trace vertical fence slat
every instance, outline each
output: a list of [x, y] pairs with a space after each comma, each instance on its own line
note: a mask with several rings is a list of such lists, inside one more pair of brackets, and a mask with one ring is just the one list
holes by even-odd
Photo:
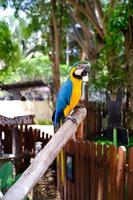
[[91, 143], [87, 142], [85, 144], [85, 187], [84, 185], [85, 189], [85, 200], [90, 200], [90, 189], [91, 185], [90, 178], [90, 144]]
[[117, 148], [113, 145], [111, 145], [110, 148], [110, 189], [109, 198], [110, 200], [114, 199], [115, 200], [116, 198], [116, 183], [117, 167]]
[[118, 148], [118, 160], [117, 175], [117, 200], [124, 200], [125, 198], [125, 174], [126, 170], [125, 172], [126, 166], [126, 148], [123, 146], [122, 146]]
[[[76, 200], [76, 195], [75, 184], [75, 180], [72, 182], [71, 181], [72, 195], [72, 200]], [[75, 159], [75, 153], [74, 142], [75, 144], [74, 140], [71, 140], [71, 153], [74, 157], [74, 161]], [[75, 160], [74, 162], [73, 165], [74, 163], [73, 170], [74, 175], [75, 174], [75, 170], [76, 166], [75, 165]], [[75, 179], [75, 175], [74, 176]]]
[[79, 143], [80, 142], [76, 141], [74, 146], [75, 148], [75, 184], [76, 196], [76, 200], [80, 200], [80, 177], [79, 179], [80, 173], [79, 158]]
[[12, 140], [11, 127], [10, 127], [6, 125], [4, 127], [3, 125], [3, 130], [5, 134], [4, 145], [4, 153], [10, 154], [11, 152], [12, 154]]
[[96, 170], [95, 159], [95, 155], [96, 147], [94, 143], [91, 143], [90, 156], [90, 179], [91, 183], [90, 192], [90, 198], [91, 200], [95, 200], [96, 192], [95, 193], [96, 185]]
[[80, 142], [80, 163], [79, 161], [80, 169], [80, 195], [81, 193], [80, 199], [83, 200], [84, 200], [84, 143], [81, 139]]
[[[67, 144], [69, 143], [67, 143], [64, 148], [65, 162], [65, 173], [64, 186], [64, 200], [67, 200], [67, 198], [68, 190], [67, 192], [68, 187], [66, 175], [66, 158], [67, 148]], [[57, 178], [58, 180], [58, 177]]]
[[20, 125], [20, 136], [19, 134], [20, 142], [20, 151], [22, 154], [23, 142], [23, 125]]
[[56, 170], [57, 176], [57, 188], [60, 192], [61, 184], [61, 153], [59, 153], [57, 157], [56, 163], [57, 165], [57, 172]]
[[133, 198], [133, 147], [130, 147], [128, 153], [128, 200], [132, 200]]
[[16, 174], [18, 174], [22, 172], [22, 164], [20, 154], [21, 156], [21, 148], [20, 144], [21, 146], [20, 139], [20, 129], [19, 131], [18, 127], [12, 127], [13, 144], [11, 145], [13, 145], [12, 150], [13, 148], [13, 153], [15, 156], [15, 161], [14, 165], [15, 163], [15, 168]]
[[28, 131], [29, 141], [28, 151], [31, 153], [32, 153], [33, 145], [34, 145], [33, 142], [34, 141], [33, 138], [33, 130], [31, 126]]
[[107, 200], [108, 198], [109, 191], [108, 193], [109, 189], [108, 191], [109, 186], [108, 182], [110, 181], [108, 181], [109, 175], [108, 177], [109, 173], [109, 155], [108, 157], [109, 152], [109, 148], [105, 145], [104, 144], [103, 151], [103, 200]]
[[98, 166], [97, 171], [97, 200], [102, 200], [103, 192], [102, 181], [103, 183], [102, 170], [102, 145], [98, 144], [97, 147], [97, 162], [98, 160], [97, 165], [98, 163], [97, 168]]
[[[64, 190], [64, 200], [71, 200], [71, 190], [70, 183], [66, 175], [67, 173], [67, 158], [68, 152], [70, 155], [71, 147], [70, 140], [65, 146], [64, 150], [65, 156], [65, 175]], [[58, 173], [62, 173], [61, 172], [60, 168]]]
[[[71, 183], [68, 179], [68, 196], [67, 200], [72, 200], [72, 190]], [[68, 148], [67, 149], [69, 154], [71, 155], [71, 151], [72, 145], [71, 139], [68, 144]]]

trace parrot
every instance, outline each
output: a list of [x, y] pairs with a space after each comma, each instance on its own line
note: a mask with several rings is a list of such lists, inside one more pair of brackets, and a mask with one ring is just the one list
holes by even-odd
[[83, 80], [81, 79], [85, 76], [88, 76], [90, 70], [90, 66], [88, 62], [86, 61], [79, 61], [72, 65], [72, 66], [70, 70], [68, 79], [66, 80], [59, 90], [58, 94], [57, 94], [55, 110], [52, 118], [55, 127], [58, 123], [60, 126], [60, 121], [62, 121], [68, 117], [73, 110], [78, 104], [81, 98], [82, 92], [82, 84]]
[[[71, 119], [75, 124], [76, 122], [76, 120], [71, 117], [73, 116], [69, 116], [70, 114], [78, 104], [81, 98], [82, 92], [82, 84], [83, 80], [82, 79], [83, 77], [88, 75], [89, 73], [89, 63], [86, 61], [79, 61], [72, 65], [72, 66], [70, 70], [68, 79], [66, 80], [59, 90], [56, 100], [55, 110], [52, 117], [53, 122], [54, 126], [54, 130], [58, 129], [61, 126], [65, 119]], [[61, 151], [57, 157], [56, 162], [55, 164], [54, 162], [55, 172], [60, 165], [61, 172], [61, 181], [63, 185], [64, 183], [65, 171], [64, 164], [65, 160], [63, 150], [61, 150]], [[75, 139], [75, 134], [73, 138]], [[56, 169], [56, 165], [58, 166]]]

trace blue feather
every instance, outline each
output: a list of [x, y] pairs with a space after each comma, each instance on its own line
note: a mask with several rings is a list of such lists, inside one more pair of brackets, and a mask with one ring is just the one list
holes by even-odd
[[72, 81], [69, 79], [67, 79], [67, 80], [61, 87], [58, 94], [56, 101], [56, 107], [54, 115], [54, 125], [55, 125], [60, 122], [60, 118], [61, 120], [64, 116], [64, 110], [66, 107], [66, 106], [70, 104], [70, 102], [72, 91]]

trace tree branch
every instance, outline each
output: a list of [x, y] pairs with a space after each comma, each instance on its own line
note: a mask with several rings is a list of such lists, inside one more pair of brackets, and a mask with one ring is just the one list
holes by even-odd
[[88, 39], [94, 35], [92, 33], [87, 26], [79, 16], [77, 10], [77, 8], [75, 12], [76, 13], [71, 13], [72, 16], [75, 20], [76, 21], [79, 23], [85, 33], [88, 37]]
[[68, 0], [68, 2], [77, 8], [81, 13], [87, 17], [90, 22], [94, 27], [97, 32], [102, 39], [104, 39], [104, 35], [103, 31], [100, 27], [97, 22], [92, 15], [92, 13], [81, 5], [75, 1], [73, 0]]
[[104, 19], [104, 14], [102, 8], [100, 0], [95, 0], [97, 9], [100, 17], [102, 21], [103, 17]]
[[77, 8], [74, 14], [72, 14], [72, 16], [75, 20], [76, 21], [79, 23], [82, 28], [83, 32], [84, 40], [83, 40], [81, 48], [82, 48], [82, 51], [86, 54], [87, 58], [91, 59], [95, 59], [93, 58], [96, 57], [97, 51], [96, 52], [96, 47], [93, 43], [93, 35], [92, 33], [80, 17], [76, 11], [77, 11]]
[[75, 38], [81, 47], [82, 49], [83, 39], [80, 34], [78, 30], [75, 26], [74, 20], [73, 16], [74, 17], [72, 13], [69, 13], [69, 15], [71, 18], [71, 22], [74, 32], [73, 33], [75, 34]]

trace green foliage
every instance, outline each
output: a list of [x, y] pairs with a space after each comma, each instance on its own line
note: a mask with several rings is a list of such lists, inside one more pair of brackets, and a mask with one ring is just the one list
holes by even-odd
[[123, 31], [127, 29], [128, 23], [128, 8], [127, 4], [123, 3], [118, 3], [113, 9], [109, 7], [107, 7], [106, 13], [108, 21], [107, 19], [107, 23], [108, 22], [106, 26], [107, 26], [107, 33], [105, 37], [105, 45], [104, 49], [105, 47], [107, 54], [107, 57], [110, 50], [114, 53], [112, 54], [119, 56], [124, 54], [124, 38]]
[[107, 32], [105, 39], [106, 43], [106, 48], [108, 48], [112, 47], [115, 51], [116, 53], [116, 51], [120, 51], [120, 45], [122, 46], [124, 41], [123, 36], [122, 30], [126, 29], [127, 25], [127, 14], [124, 15], [125, 12], [126, 14], [125, 6], [124, 6], [120, 4], [121, 5], [116, 6], [112, 11], [108, 10], [108, 15]]
[[15, 65], [19, 62], [20, 58], [20, 52], [18, 44], [13, 41], [12, 40], [11, 32], [10, 31], [7, 23], [3, 21], [0, 21], [0, 60], [3, 61], [4, 65], [4, 68], [16, 66]]
[[21, 28], [21, 32], [24, 39], [28, 39], [30, 36], [32, 32], [32, 29], [30, 29], [25, 19], [24, 19], [20, 17], [17, 18], [19, 22], [19, 27]]
[[[48, 57], [48, 56], [39, 55], [39, 56], [34, 58], [26, 57], [28, 58], [23, 58], [20, 62], [15, 68], [13, 71], [12, 68], [8, 68], [5, 70], [1, 72], [0, 79], [1, 82], [6, 83], [16, 82], [23, 81], [31, 80], [42, 79], [46, 82], [51, 82], [52, 73], [51, 62]], [[64, 82], [69, 75], [70, 67], [63, 64], [61, 66], [60, 64], [61, 78], [61, 82]]]
[[133, 1], [131, 0], [129, 2], [128, 8], [129, 10], [129, 16], [133, 16]]
[[2, 165], [1, 164], [0, 171], [0, 176], [1, 184], [1, 188], [4, 193], [9, 189], [9, 186], [10, 188], [13, 182], [13, 177], [12, 179], [13, 173], [13, 166], [12, 162], [8, 161], [10, 162], [7, 162]]
[[47, 56], [42, 56], [44, 55], [34, 58], [26, 58], [22, 59], [20, 63], [16, 67], [14, 71], [8, 69], [6, 72], [1, 73], [0, 80], [0, 81], [5, 83], [17, 81], [31, 80], [38, 79], [44, 79], [45, 81], [49, 81], [49, 80], [52, 75], [51, 67], [51, 63], [48, 58]]
[[96, 63], [92, 66], [92, 70], [95, 71], [95, 76], [92, 76], [91, 81], [94, 85], [96, 89], [100, 89], [104, 88], [108, 89], [109, 84], [110, 86], [112, 85], [117, 87], [117, 85], [123, 85], [126, 79], [127, 72], [126, 72], [123, 58], [122, 56], [118, 56], [119, 60], [116, 60], [116, 64], [114, 61], [114, 66], [111, 72], [112, 73], [109, 73], [108, 64], [107, 54], [108, 48], [107, 50], [105, 45], [105, 48], [103, 48], [98, 58]]
[[39, 125], [52, 125], [54, 123], [50, 120], [48, 120], [40, 119], [36, 121], [36, 124]]
[[92, 80], [95, 85], [96, 88], [108, 88], [110, 84], [110, 86], [116, 87], [120, 84], [123, 85], [126, 79], [125, 60], [125, 55], [124, 57], [125, 52], [124, 47], [124, 36], [123, 31], [127, 29], [128, 23], [128, 14], [129, 16], [128, 9], [128, 5], [125, 3], [117, 3], [117, 4], [114, 8], [110, 7], [110, 4], [106, 4], [104, 8], [105, 10], [106, 21], [106, 25], [107, 31], [105, 35], [105, 43], [104, 47], [101, 51], [98, 58], [96, 63], [93, 67], [95, 71], [95, 76]]
[[128, 16], [129, 18], [128, 4], [126, 3], [119, 3], [114, 7], [116, 8], [111, 9], [111, 16], [109, 16], [109, 17], [108, 25], [109, 31], [113, 31], [113, 32], [126, 30], [128, 25]]

